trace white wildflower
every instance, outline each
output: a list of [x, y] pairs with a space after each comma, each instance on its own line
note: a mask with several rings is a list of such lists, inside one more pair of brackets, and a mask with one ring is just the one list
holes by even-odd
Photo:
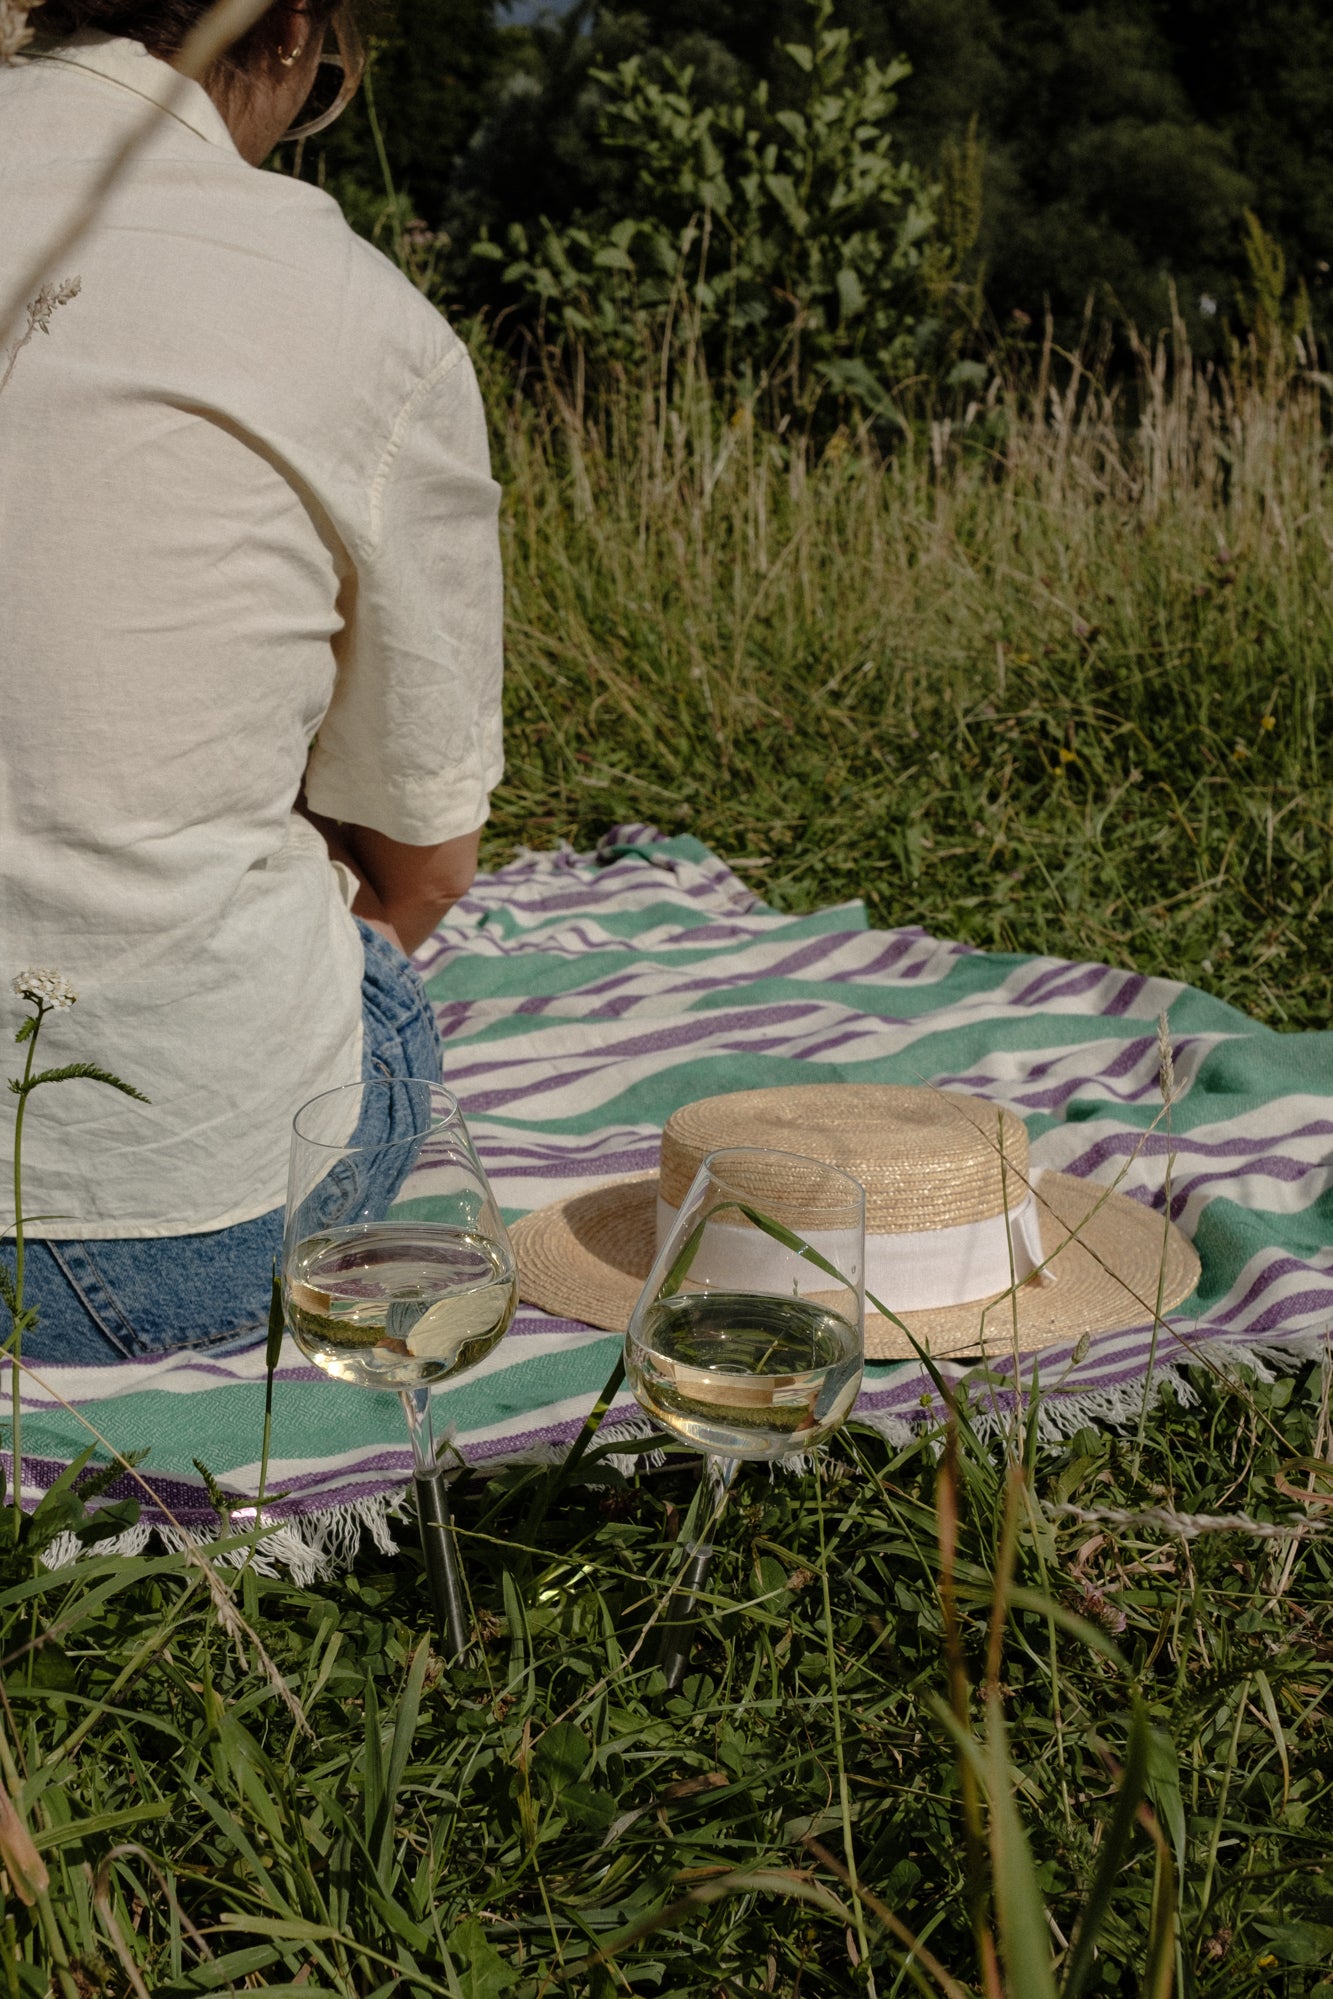
[[48, 968], [28, 967], [15, 976], [12, 982], [12, 989], [16, 996], [49, 1009], [64, 1010], [74, 1006], [78, 996], [68, 981], [59, 973]]

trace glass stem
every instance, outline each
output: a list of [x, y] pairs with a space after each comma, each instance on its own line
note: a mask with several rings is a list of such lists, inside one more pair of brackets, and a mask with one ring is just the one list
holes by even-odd
[[400, 1391], [412, 1448], [420, 1539], [434, 1608], [452, 1654], [457, 1657], [467, 1649], [469, 1625], [446, 1485], [437, 1461], [432, 1433], [430, 1388]]
[[704, 1458], [701, 1477], [701, 1501], [704, 1488], [711, 1488], [713, 1506], [700, 1535], [689, 1551], [685, 1567], [669, 1598], [661, 1622], [661, 1643], [657, 1662], [670, 1691], [678, 1690], [687, 1668], [698, 1617], [698, 1600], [706, 1588], [715, 1550], [712, 1536], [721, 1517], [740, 1466], [739, 1458], [711, 1456]]
[[400, 1398], [406, 1415], [416, 1475], [434, 1475], [437, 1468], [432, 1426], [430, 1388], [421, 1388], [400, 1390]]

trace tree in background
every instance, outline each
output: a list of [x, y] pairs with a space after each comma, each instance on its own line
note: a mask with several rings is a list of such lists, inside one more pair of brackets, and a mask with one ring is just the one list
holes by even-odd
[[[1333, 304], [1327, 266], [1333, 259], [1333, 8], [1318, 0], [1032, 0], [836, 0], [834, 17], [867, 61], [911, 64], [894, 121], [895, 142], [924, 179], [944, 182], [966, 143], [983, 162], [985, 191], [974, 266], [984, 266], [988, 301], [998, 321], [1040, 320], [1049, 301], [1063, 335], [1074, 335], [1088, 300], [1149, 330], [1165, 322], [1173, 289], [1197, 344], [1221, 353], [1247, 277], [1245, 213], [1252, 210], [1310, 289], [1317, 315]], [[380, 51], [373, 78], [388, 167], [405, 200], [430, 228], [447, 230], [446, 291], [457, 305], [497, 308], [508, 298], [497, 267], [465, 257], [478, 236], [502, 243], [514, 223], [528, 235], [641, 214], [645, 188], [625, 147], [611, 142], [615, 77], [635, 57], [646, 82], [664, 89], [688, 67], [692, 102], [721, 112], [764, 86], [775, 113], [791, 107], [801, 87], [780, 49], [804, 36], [805, 0], [587, 0], [529, 25], [513, 26], [495, 0], [398, 0], [398, 22]], [[383, 198], [383, 175], [364, 110], [306, 153], [301, 172], [326, 176], [360, 222]]]
[[1173, 287], [1196, 343], [1207, 344], [1238, 259], [1239, 224], [1256, 191], [1237, 169], [1227, 138], [1196, 118], [1147, 7], [1132, 0], [1076, 8], [1051, 0], [989, 0], [1005, 82], [998, 98], [978, 109], [989, 144], [990, 186], [984, 238], [990, 257], [994, 307], [1036, 315], [1048, 298], [1067, 329], [1090, 299], [1148, 331], [1167, 321]]
[[1288, 264], [1309, 287], [1316, 323], [1327, 327], [1333, 318], [1333, 10], [1321, 0], [1156, 0], [1155, 14], [1194, 112], [1228, 140], [1237, 164], [1250, 181], [1252, 208], [1282, 247]]
[[[873, 58], [905, 57], [911, 68], [898, 129], [903, 147], [924, 172], [938, 173], [942, 159], [973, 123], [985, 152], [986, 197], [980, 245], [992, 307], [1002, 319], [1017, 311], [1038, 320], [1049, 300], [1066, 335], [1077, 326], [1087, 300], [1150, 327], [1166, 319], [1172, 282], [1196, 337], [1206, 345], [1212, 328], [1211, 302], [1226, 298], [1239, 262], [1243, 211], [1257, 200], [1254, 184], [1237, 168], [1229, 135], [1210, 126], [1174, 68], [1174, 47], [1143, 0], [842, 0], [838, 11]], [[771, 8], [762, 0], [633, 0], [663, 48], [704, 26], [759, 74], [767, 74], [763, 22], [790, 12], [790, 0]]]
[[547, 337], [563, 331], [621, 361], [652, 361], [675, 334], [748, 397], [775, 385], [789, 409], [831, 390], [869, 412], [891, 410], [893, 383], [914, 372], [926, 244], [937, 244], [933, 194], [902, 155], [895, 138], [896, 88], [906, 68], [859, 56], [848, 28], [833, 25], [834, 0], [802, 0], [795, 40], [780, 45], [781, 98], [762, 80], [721, 103], [696, 90], [693, 67], [631, 56], [612, 71], [589, 72], [600, 90], [597, 155], [621, 163], [623, 180], [614, 200], [562, 227], [544, 215], [536, 232], [511, 222], [503, 244], [479, 243], [528, 320], [541, 317]]

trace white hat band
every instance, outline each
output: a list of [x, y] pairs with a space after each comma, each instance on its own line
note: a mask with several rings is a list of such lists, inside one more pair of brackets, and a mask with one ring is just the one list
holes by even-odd
[[[895, 1313], [961, 1305], [993, 1296], [1028, 1278], [1043, 1260], [1036, 1199], [1030, 1191], [1019, 1207], [982, 1220], [923, 1231], [866, 1234], [865, 1286]], [[714, 1224], [706, 1231], [689, 1273], [701, 1282], [736, 1290], [772, 1289], [775, 1260], [790, 1259], [792, 1282], [801, 1293], [828, 1291], [830, 1280], [819, 1268], [748, 1225]], [[847, 1237], [844, 1231], [804, 1231], [802, 1239], [853, 1283], [858, 1273], [842, 1269]], [[657, 1202], [657, 1242], [659, 1253], [680, 1212], [659, 1196]]]

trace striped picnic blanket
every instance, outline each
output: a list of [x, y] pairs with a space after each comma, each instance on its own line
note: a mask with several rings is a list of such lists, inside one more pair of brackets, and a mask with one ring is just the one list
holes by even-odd
[[[417, 957], [444, 1031], [446, 1080], [458, 1094], [507, 1217], [656, 1163], [661, 1125], [678, 1104], [701, 1096], [797, 1080], [922, 1083], [962, 1088], [1012, 1107], [1027, 1120], [1034, 1165], [1112, 1181], [1128, 1165], [1121, 1190], [1159, 1209], [1168, 1148], [1173, 1152], [1173, 1217], [1197, 1243], [1204, 1271], [1198, 1290], [1159, 1336], [1159, 1362], [1168, 1366], [1195, 1344], [1209, 1342], [1212, 1355], [1283, 1364], [1315, 1350], [1333, 1321], [1333, 1036], [1277, 1034], [1194, 988], [1099, 965], [979, 952], [910, 927], [876, 931], [858, 902], [798, 916], [767, 909], [721, 860], [687, 837], [664, 839], [647, 827], [618, 828], [594, 854], [526, 854], [479, 881]], [[193, 1461], [204, 1461], [224, 1492], [254, 1499], [264, 1398], [263, 1351], [102, 1367], [46, 1369], [25, 1383], [25, 1483], [33, 1495], [91, 1438], [127, 1453], [146, 1448], [147, 1495], [138, 1536], [210, 1532], [217, 1524]], [[270, 1545], [295, 1572], [312, 1574], [353, 1546], [364, 1528], [386, 1544], [386, 1520], [411, 1468], [396, 1398], [335, 1383], [285, 1347], [277, 1375], [267, 1517], [282, 1521]], [[523, 1307], [510, 1334], [473, 1374], [435, 1396], [437, 1426], [477, 1465], [492, 1465], [568, 1444], [610, 1374], [619, 1338]], [[1064, 1428], [1137, 1410], [1152, 1342], [1147, 1326], [1096, 1340], [1077, 1360], [1070, 1349], [1040, 1355], [1046, 1422]], [[858, 1414], [889, 1431], [922, 1418], [925, 1382], [915, 1363], [868, 1368]], [[1170, 1132], [1144, 1133], [1161, 1111], [1157, 1016], [1167, 1016], [1179, 1096]], [[629, 1437], [639, 1412], [623, 1393], [606, 1419]], [[146, 1498], [138, 1481], [122, 1480], [118, 1492]]]

